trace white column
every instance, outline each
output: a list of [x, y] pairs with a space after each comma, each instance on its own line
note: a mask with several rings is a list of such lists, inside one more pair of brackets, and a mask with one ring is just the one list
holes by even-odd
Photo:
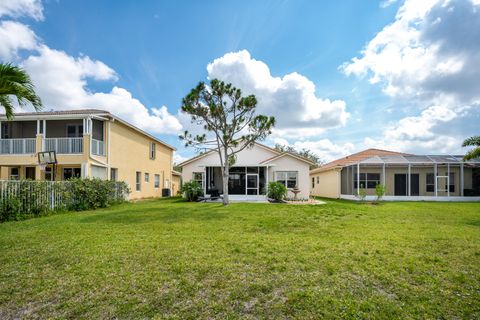
[[462, 162], [460, 166], [460, 196], [464, 197], [464, 163]]
[[408, 196], [411, 196], [411, 164], [409, 164], [408, 167], [408, 171], [407, 186]]
[[437, 165], [435, 162], [434, 167], [434, 184], [435, 196], [438, 196], [437, 185]]
[[383, 163], [382, 172], [382, 183], [385, 187], [386, 185], [386, 170], [385, 166], [386, 167], [385, 163]]
[[450, 165], [451, 164], [447, 163], [447, 194], [448, 198], [450, 195], [450, 190], [449, 192], [450, 188]]
[[40, 133], [40, 126], [41, 128], [40, 124], [40, 120], [37, 120], [37, 130], [36, 134], [39, 135]]
[[46, 120], [43, 120], [43, 134], [46, 139]]
[[357, 163], [357, 194], [359, 197], [360, 193], [360, 163]]

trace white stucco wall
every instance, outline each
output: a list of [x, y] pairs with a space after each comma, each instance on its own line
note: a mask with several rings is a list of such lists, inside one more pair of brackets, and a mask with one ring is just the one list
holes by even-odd
[[[298, 182], [297, 180], [298, 188], [302, 191], [298, 194], [298, 198], [309, 198], [310, 193], [309, 182], [309, 164], [303, 161], [297, 159], [293, 157], [286, 155], [269, 163], [269, 172], [268, 176], [270, 181], [274, 181], [275, 175], [274, 176], [275, 171], [298, 171]], [[290, 190], [287, 196], [292, 197], [295, 196]]]
[[[267, 164], [269, 165], [268, 175], [268, 181], [274, 181], [274, 171], [298, 171], [298, 186], [301, 191], [298, 195], [299, 198], [309, 198], [309, 164], [290, 156], [286, 155]], [[237, 155], [235, 166], [259, 166], [261, 162], [279, 155], [280, 154], [263, 147], [256, 145], [252, 148], [244, 150]], [[182, 179], [186, 182], [191, 180], [193, 176], [193, 172], [205, 172], [205, 167], [212, 166], [220, 166], [219, 157], [217, 153], [212, 153], [187, 164], [182, 167]], [[293, 193], [289, 192], [289, 196], [293, 198]]]

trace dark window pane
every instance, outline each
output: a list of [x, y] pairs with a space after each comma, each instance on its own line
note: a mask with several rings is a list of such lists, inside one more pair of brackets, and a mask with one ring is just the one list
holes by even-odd
[[371, 173], [367, 174], [367, 180], [374, 180], [379, 181], [380, 179], [380, 174], [376, 173]]
[[258, 173], [258, 167], [247, 167], [247, 173]]
[[287, 188], [292, 188], [296, 187], [296, 180], [288, 180], [287, 183]]
[[434, 174], [432, 173], [427, 173], [426, 177], [426, 181], [427, 185], [433, 185], [434, 183]]
[[370, 179], [367, 183], [367, 188], [374, 189], [375, 189], [377, 184], [378, 184], [378, 181], [370, 181]]
[[247, 194], [250, 195], [257, 195], [257, 189], [247, 189]]
[[426, 187], [426, 191], [429, 192], [434, 192], [434, 185], [427, 185]]

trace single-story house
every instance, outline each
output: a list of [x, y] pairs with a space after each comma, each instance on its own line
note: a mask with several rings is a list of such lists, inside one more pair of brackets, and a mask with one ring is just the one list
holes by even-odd
[[419, 200], [442, 201], [480, 201], [480, 159], [469, 161], [463, 161], [463, 156], [441, 155], [416, 155], [376, 149], [368, 149], [331, 162], [310, 171], [311, 195], [332, 198], [355, 199], [364, 191], [369, 199], [374, 199], [376, 184], [382, 184], [386, 186], [385, 200]]
[[[309, 167], [313, 163], [309, 160], [289, 152], [281, 152], [259, 143], [255, 143], [252, 147], [246, 148], [237, 154], [236, 162], [230, 169], [228, 188], [230, 200], [266, 200], [266, 191], [268, 182], [275, 181], [282, 183], [289, 189], [288, 197], [294, 197], [293, 189], [299, 189], [297, 197], [301, 199], [307, 199], [310, 193], [309, 184]], [[219, 155], [214, 149], [185, 161], [179, 165], [182, 169], [182, 182], [194, 180], [198, 181], [204, 189], [205, 194], [212, 194], [212, 192], [223, 194], [222, 176]]]

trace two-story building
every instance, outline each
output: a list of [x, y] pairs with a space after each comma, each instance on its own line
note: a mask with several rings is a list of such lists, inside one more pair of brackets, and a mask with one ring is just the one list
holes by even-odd
[[[171, 190], [173, 155], [175, 149], [171, 146], [112, 114], [102, 110], [88, 109], [80, 110], [22, 113], [16, 114], [14, 120], [8, 121], [4, 115], [0, 115], [0, 179], [7, 180], [25, 178], [35, 180], [66, 180], [74, 176], [86, 178], [91, 177], [124, 181], [128, 184], [131, 190], [130, 199], [162, 196], [162, 188]], [[40, 167], [37, 155], [39, 151], [55, 151], [57, 159], [56, 169], [53, 173], [53, 166]]]

